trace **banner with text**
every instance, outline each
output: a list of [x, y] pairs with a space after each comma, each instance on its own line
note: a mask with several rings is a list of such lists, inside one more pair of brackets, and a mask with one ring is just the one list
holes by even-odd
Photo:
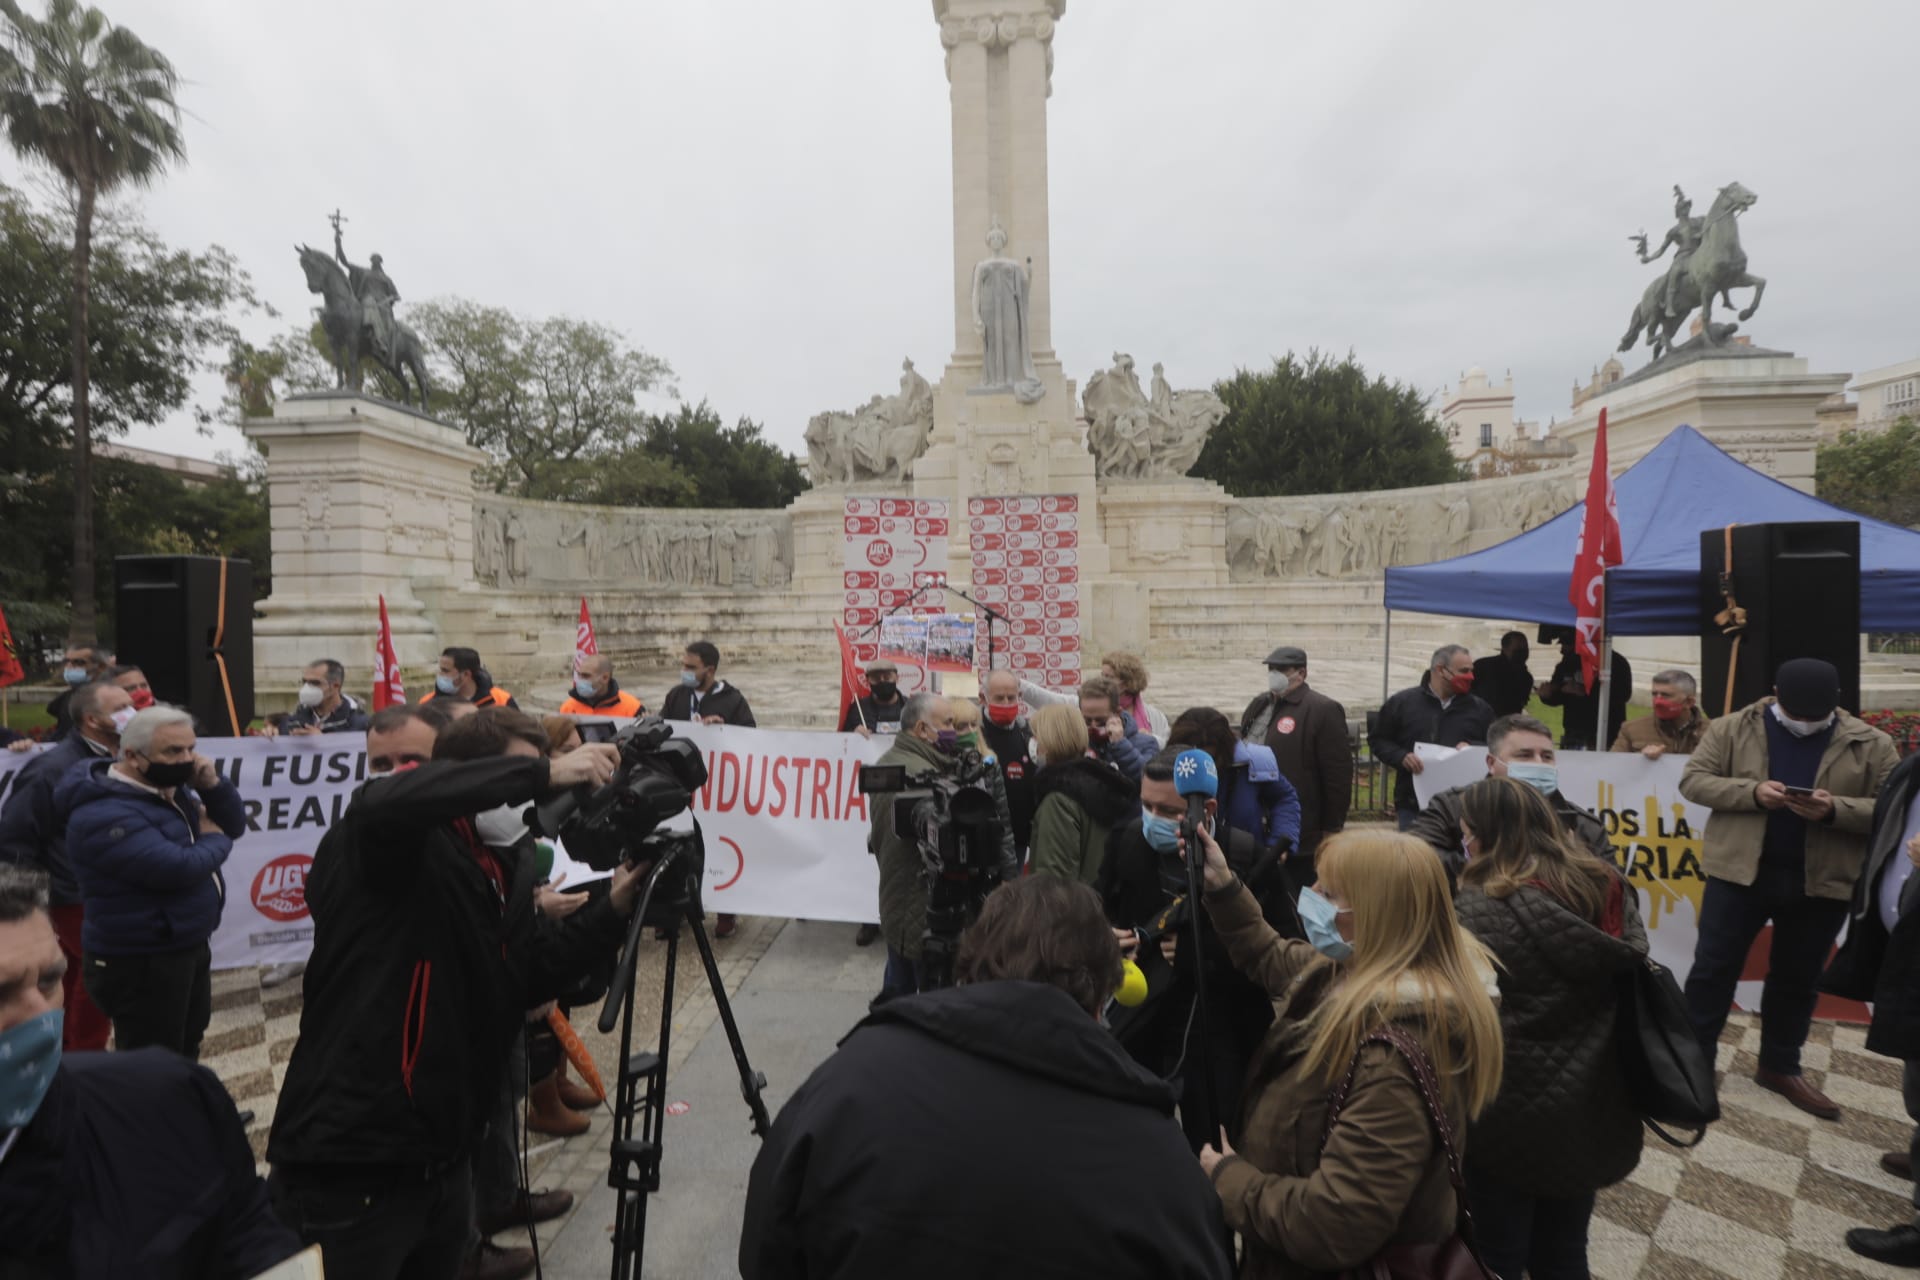
[[[1568, 800], [1595, 813], [1606, 826], [1616, 863], [1639, 893], [1652, 956], [1684, 982], [1693, 960], [1706, 875], [1702, 862], [1702, 838], [1712, 812], [1683, 798], [1678, 786], [1689, 757], [1669, 754], [1653, 761], [1629, 752], [1563, 752], [1558, 755], [1559, 790]], [[1486, 753], [1481, 747], [1457, 753], [1431, 752], [1441, 768], [1430, 766], [1416, 778], [1416, 793], [1423, 806], [1432, 793], [1484, 777]], [[1736, 996], [1740, 1008], [1757, 1010], [1771, 941], [1771, 926], [1763, 928], [1750, 953]], [[1818, 1016], [1865, 1022], [1868, 1011], [1858, 1003], [1822, 997]]]
[[[857, 787], [857, 767], [880, 757], [889, 743], [852, 734], [677, 724], [674, 730], [699, 744], [709, 768], [709, 784], [696, 795], [692, 812], [702, 826], [707, 852], [705, 897], [709, 910], [861, 923], [876, 918], [877, 864], [866, 848], [870, 809]], [[337, 734], [320, 737], [201, 739], [200, 749], [240, 791], [250, 823], [222, 871], [228, 894], [220, 927], [211, 940], [213, 968], [224, 969], [304, 959], [311, 947], [312, 929], [303, 890], [315, 849], [365, 776], [365, 735]], [[15, 776], [33, 755], [0, 752], [0, 803], [4, 802]]]

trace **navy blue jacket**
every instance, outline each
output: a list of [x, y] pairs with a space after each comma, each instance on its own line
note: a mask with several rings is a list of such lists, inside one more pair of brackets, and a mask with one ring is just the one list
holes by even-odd
[[31, 758], [16, 776], [0, 818], [0, 861], [43, 871], [50, 880], [50, 901], [55, 905], [70, 905], [81, 901], [80, 889], [66, 853], [66, 826], [64, 813], [57, 810], [54, 801], [55, 787], [81, 762], [104, 759], [76, 732], [68, 735], [51, 748]]
[[1284, 838], [1293, 846], [1298, 846], [1301, 824], [1301, 803], [1294, 786], [1280, 773], [1276, 757], [1269, 747], [1237, 741], [1233, 768], [1221, 791], [1221, 817], [1227, 826], [1248, 833], [1259, 847], [1266, 848]]
[[1137, 725], [1131, 714], [1123, 711], [1119, 713], [1123, 723], [1125, 736], [1121, 739], [1108, 741], [1092, 746], [1091, 751], [1094, 757], [1114, 767], [1120, 774], [1137, 787], [1145, 764], [1150, 762], [1162, 750], [1159, 741]]
[[67, 1053], [40, 1108], [0, 1165], [0, 1275], [113, 1280], [136, 1276], [158, 1280], [247, 1280], [299, 1251], [299, 1241], [274, 1215], [233, 1102], [212, 1072], [160, 1048], [121, 1053]]
[[218, 872], [248, 824], [239, 792], [224, 779], [204, 797], [205, 811], [221, 831], [203, 834], [198, 828], [203, 802], [190, 787], [176, 788], [172, 800], [144, 791], [110, 776], [111, 761], [101, 760], [69, 773], [56, 790], [55, 805], [67, 814], [67, 848], [84, 900], [83, 950], [91, 955], [134, 955], [176, 950], [205, 942], [219, 925], [225, 886]]

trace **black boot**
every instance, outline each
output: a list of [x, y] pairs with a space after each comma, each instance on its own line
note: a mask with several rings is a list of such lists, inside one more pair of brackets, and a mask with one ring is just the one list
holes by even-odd
[[1846, 1232], [1845, 1239], [1849, 1248], [1857, 1254], [1882, 1263], [1898, 1267], [1920, 1269], [1920, 1227], [1906, 1223], [1889, 1229], [1855, 1228]]

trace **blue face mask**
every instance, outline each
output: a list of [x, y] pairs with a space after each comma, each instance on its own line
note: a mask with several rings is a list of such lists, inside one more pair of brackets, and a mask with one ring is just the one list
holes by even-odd
[[63, 1010], [54, 1009], [0, 1033], [0, 1088], [0, 1131], [22, 1127], [33, 1119], [54, 1077], [61, 1058]]
[[458, 692], [457, 678], [444, 674], [436, 676], [435, 685], [437, 692], [444, 695], [452, 695]]
[[590, 700], [596, 696], [597, 691], [592, 680], [584, 675], [578, 675], [574, 678], [573, 685], [575, 693], [581, 700]]
[[70, 686], [76, 686], [86, 683], [88, 679], [88, 675], [85, 669], [68, 667], [63, 669], [63, 680]]
[[684, 687], [691, 688], [696, 688], [699, 682], [698, 675], [694, 672], [689, 670], [683, 669], [680, 674], [680, 682]]
[[1312, 888], [1306, 888], [1300, 892], [1297, 902], [1297, 912], [1306, 931], [1308, 939], [1320, 952], [1334, 960], [1344, 960], [1352, 955], [1352, 945], [1339, 934], [1336, 922], [1340, 911], [1332, 902]]
[[1551, 764], [1517, 761], [1507, 764], [1507, 776], [1532, 786], [1543, 795], [1550, 795], [1557, 790], [1558, 778], [1557, 767]]
[[1149, 813], [1143, 813], [1141, 822], [1143, 834], [1148, 844], [1159, 853], [1168, 854], [1175, 852], [1179, 845], [1179, 823], [1175, 820]]

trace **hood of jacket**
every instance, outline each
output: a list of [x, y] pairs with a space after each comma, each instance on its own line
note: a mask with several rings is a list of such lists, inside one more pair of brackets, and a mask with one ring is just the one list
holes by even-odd
[[1135, 1062], [1116, 1039], [1063, 991], [1046, 983], [1000, 980], [938, 990], [886, 1002], [855, 1027], [849, 1038], [868, 1026], [908, 1026], [958, 1050], [1079, 1091], [1155, 1109], [1170, 1116], [1177, 1095], [1171, 1085]]
[[1098, 823], [1112, 826], [1139, 813], [1139, 790], [1112, 767], [1102, 762], [1083, 757], [1074, 760], [1048, 764], [1037, 773], [1035, 782], [1036, 804], [1055, 792], [1060, 792], [1080, 806]]

